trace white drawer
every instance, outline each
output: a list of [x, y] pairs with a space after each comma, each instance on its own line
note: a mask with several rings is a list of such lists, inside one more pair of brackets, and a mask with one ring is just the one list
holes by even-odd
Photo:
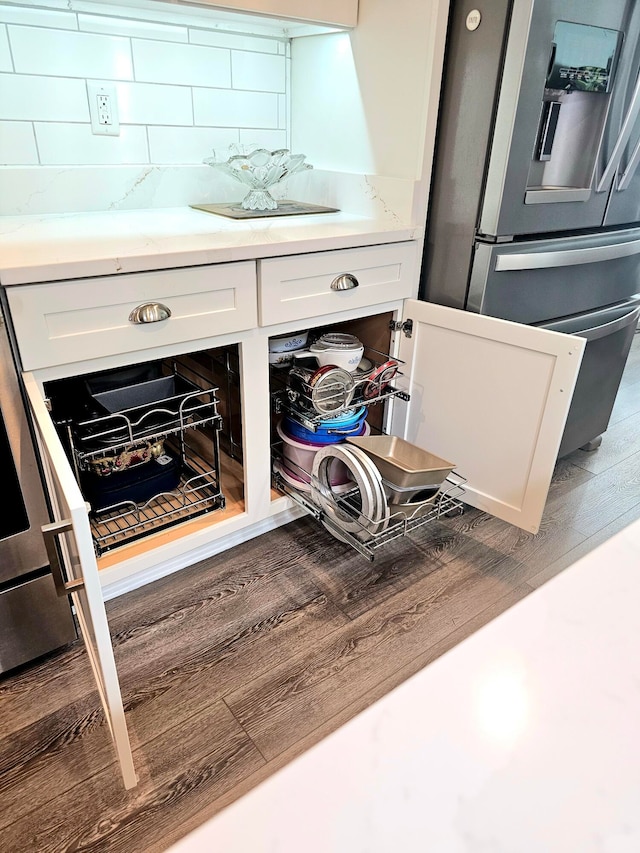
[[[138, 273], [14, 287], [8, 288], [8, 298], [24, 369], [29, 370], [128, 352], [132, 352], [244, 330], [257, 326], [257, 308], [255, 262], [243, 262]], [[131, 311], [140, 305], [154, 302], [163, 303], [171, 312], [169, 319], [136, 325], [128, 319]]]
[[[268, 259], [259, 262], [258, 274], [259, 288], [260, 323], [264, 326], [363, 307], [417, 295], [417, 243], [406, 242], [344, 250]], [[344, 290], [332, 290], [332, 283], [343, 274], [354, 276], [358, 286]]]

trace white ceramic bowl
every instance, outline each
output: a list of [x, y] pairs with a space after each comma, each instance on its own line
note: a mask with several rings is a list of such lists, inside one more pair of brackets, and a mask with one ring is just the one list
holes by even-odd
[[364, 345], [351, 349], [335, 349], [315, 347], [311, 345], [309, 352], [317, 359], [319, 366], [334, 365], [350, 372], [356, 371], [362, 359], [364, 352]]
[[273, 337], [269, 339], [269, 353], [284, 353], [302, 349], [307, 345], [308, 335], [308, 331], [298, 332], [294, 334], [290, 334]]

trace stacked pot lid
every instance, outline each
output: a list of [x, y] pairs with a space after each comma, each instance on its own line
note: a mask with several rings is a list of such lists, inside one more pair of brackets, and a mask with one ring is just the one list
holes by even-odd
[[355, 389], [355, 380], [350, 372], [340, 367], [332, 365], [325, 365], [314, 370], [306, 367], [294, 367], [289, 371], [288, 382], [291, 396], [304, 406], [307, 405], [318, 414], [322, 416], [329, 416], [334, 415], [350, 406], [353, 400]]
[[[380, 473], [370, 458], [358, 447], [339, 444], [325, 447], [315, 455], [313, 468], [311, 485], [313, 498], [323, 509], [327, 517], [338, 527], [362, 540], [368, 539], [373, 535], [383, 532], [388, 525], [389, 511]], [[331, 486], [330, 473], [337, 459], [348, 472], [353, 483], [353, 494], [342, 499]]]

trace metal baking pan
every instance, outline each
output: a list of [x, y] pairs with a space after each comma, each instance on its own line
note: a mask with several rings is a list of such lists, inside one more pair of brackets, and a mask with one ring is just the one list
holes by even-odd
[[413, 444], [395, 436], [374, 436], [348, 437], [346, 441], [364, 450], [375, 463], [384, 479], [398, 488], [439, 486], [455, 468], [454, 464], [418, 447]]

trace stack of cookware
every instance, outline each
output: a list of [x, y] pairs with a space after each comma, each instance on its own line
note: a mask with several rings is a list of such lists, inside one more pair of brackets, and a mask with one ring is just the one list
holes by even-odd
[[181, 375], [155, 376], [147, 380], [148, 367], [143, 381], [124, 383], [128, 377], [116, 371], [111, 374], [100, 374], [85, 382], [94, 410], [89, 418], [77, 421], [73, 426], [74, 443], [80, 462], [80, 481], [84, 496], [89, 502], [94, 512], [123, 503], [141, 503], [160, 493], [172, 491], [179, 485], [183, 464], [181, 455], [167, 446], [163, 435], [174, 432], [194, 417], [215, 416], [217, 401], [212, 391], [205, 392]]
[[[282, 443], [282, 459], [277, 461], [275, 467], [287, 483], [302, 491], [311, 492], [311, 473], [315, 455], [323, 447], [343, 442], [348, 435], [360, 436], [369, 434], [365, 405], [353, 405], [356, 385], [355, 374], [363, 357], [364, 345], [354, 336], [336, 332], [327, 332], [307, 347], [297, 347], [289, 352], [293, 364], [287, 376], [287, 395], [292, 408], [302, 414], [302, 420], [313, 425], [313, 429], [305, 427], [295, 417], [285, 416], [276, 427]], [[354, 487], [346, 468], [336, 460], [331, 466], [328, 477], [332, 487], [338, 495]], [[289, 345], [307, 339], [304, 334], [287, 341]], [[276, 346], [282, 345], [282, 339], [276, 339]]]
[[276, 346], [288, 346], [287, 393], [290, 411], [276, 427], [282, 443], [282, 456], [274, 465], [285, 482], [308, 495], [324, 512], [326, 527], [340, 539], [343, 532], [365, 542], [397, 522], [420, 518], [429, 511], [454, 465], [395, 437], [371, 435], [366, 419], [366, 403], [380, 397], [397, 373], [398, 363], [392, 359], [375, 365], [364, 356], [364, 346], [356, 336], [337, 331], [328, 331], [306, 346], [306, 334], [276, 340]]
[[[329, 529], [335, 533], [336, 529], [349, 533], [362, 541], [384, 532], [390, 525], [422, 518], [432, 509], [445, 481], [456, 465], [395, 436], [349, 436], [343, 446], [324, 448], [315, 455], [311, 479], [313, 499], [320, 505], [331, 522]], [[357, 498], [340, 498], [332, 487], [330, 473], [337, 462], [345, 467], [357, 488]]]

